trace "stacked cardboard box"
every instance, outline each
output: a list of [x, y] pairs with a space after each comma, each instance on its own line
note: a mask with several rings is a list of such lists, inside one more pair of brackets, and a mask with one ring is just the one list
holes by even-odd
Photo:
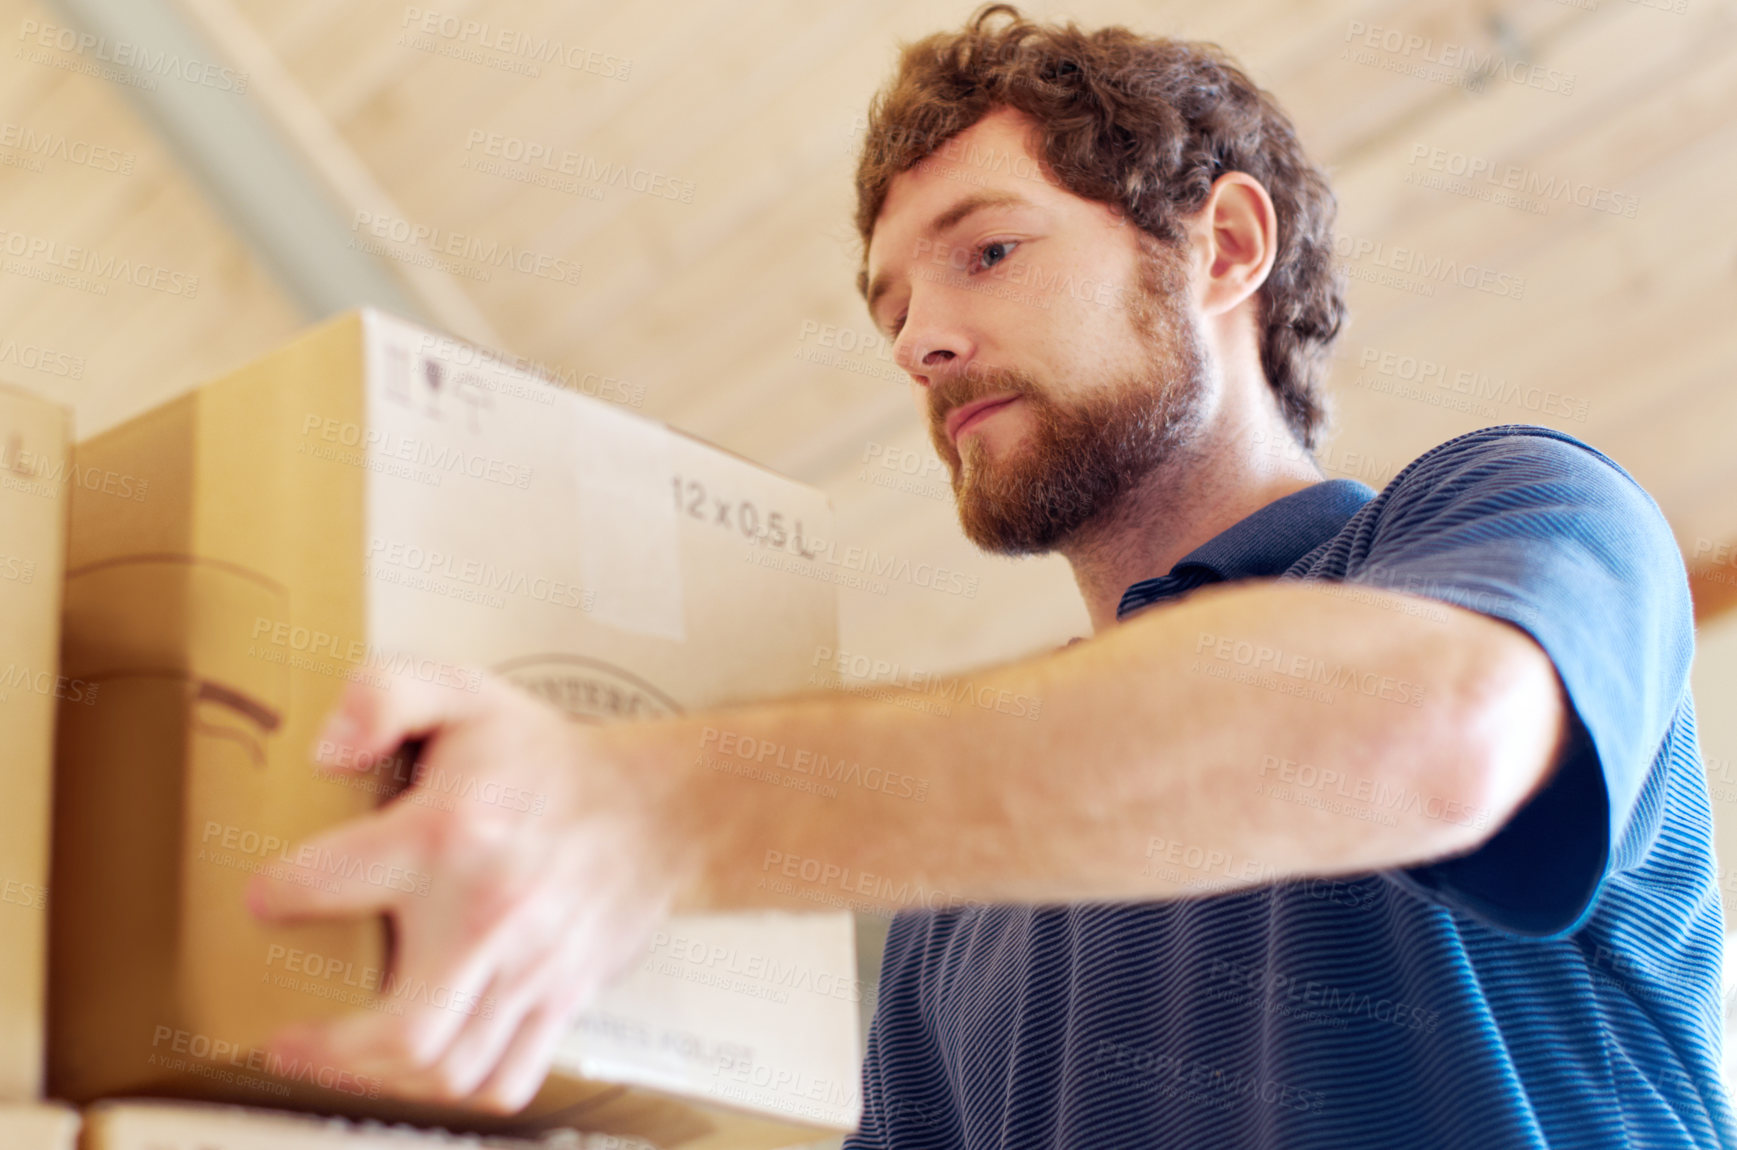
[[65, 533], [69, 422], [66, 410], [21, 391], [0, 387], [0, 779], [4, 779], [4, 801], [0, 803], [0, 1099], [33, 1099], [42, 1091], [45, 956], [47, 932], [51, 751], [57, 695], [90, 702], [83, 685], [69, 682], [58, 672], [58, 626]]
[[80, 1126], [79, 1117], [71, 1108], [42, 1104], [9, 1102], [0, 1104], [0, 1145], [9, 1150], [75, 1150]]
[[558, 1134], [534, 1140], [500, 1137], [481, 1137], [370, 1122], [360, 1123], [242, 1107], [141, 1101], [100, 1103], [86, 1111], [83, 1150], [358, 1150], [640, 1150], [645, 1144], [605, 1135]]
[[[349, 679], [403, 671], [465, 689], [488, 667], [586, 720], [655, 716], [802, 689], [816, 650], [835, 646], [835, 596], [802, 560], [809, 540], [831, 534], [822, 493], [385, 315], [367, 311], [343, 316], [261, 361], [76, 446], [76, 466], [114, 477], [115, 495], [73, 488], [62, 651], [65, 672], [99, 692], [96, 706], [61, 700], [54, 847], [49, 1073], [54, 1093], [78, 1101], [140, 1092], [486, 1125], [484, 1118], [400, 1107], [334, 1068], [282, 1065], [261, 1047], [284, 1023], [359, 1009], [403, 1010], [406, 998], [473, 1012], [442, 989], [391, 985], [382, 922], [261, 926], [243, 908], [244, 885], [316, 832], [369, 810], [404, 783], [401, 763], [336, 779], [316, 774], [308, 755], [320, 723]], [[721, 979], [651, 955], [582, 1018], [521, 1125], [568, 1123], [647, 1138], [663, 1146], [779, 1146], [850, 1128], [858, 1117], [856, 1007], [832, 988], [855, 981], [849, 916], [832, 912], [678, 918], [665, 931], [691, 952], [767, 957], [750, 975]], [[533, 813], [539, 796], [472, 794], [434, 779], [427, 801], [507, 803]], [[379, 881], [412, 895], [428, 876], [388, 874]]]

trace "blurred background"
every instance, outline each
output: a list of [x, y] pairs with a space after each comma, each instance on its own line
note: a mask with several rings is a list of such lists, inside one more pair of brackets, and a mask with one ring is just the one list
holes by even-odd
[[[643, 5], [584, 0], [436, 0], [437, 8], [374, 0], [0, 0], [0, 378], [71, 406], [81, 438], [265, 352], [324, 315], [370, 302], [527, 361], [563, 385], [643, 413], [829, 491], [840, 544], [964, 574], [940, 588], [888, 579], [841, 589], [842, 651], [916, 672], [944, 672], [1051, 647], [1090, 629], [1064, 562], [985, 558], [964, 541], [911, 394], [856, 296], [851, 174], [867, 103], [904, 40], [960, 24], [975, 5], [951, 0], [685, 0]], [[1218, 42], [1281, 102], [1336, 185], [1353, 317], [1332, 376], [1335, 424], [1318, 462], [1379, 489], [1425, 448], [1478, 426], [1526, 421], [1568, 431], [1617, 459], [1653, 494], [1673, 526], [1691, 575], [1700, 632], [1694, 686], [1720, 838], [1721, 886], [1728, 906], [1737, 894], [1737, 232], [1737, 0], [1083, 0], [1023, 5], [1026, 14]]]

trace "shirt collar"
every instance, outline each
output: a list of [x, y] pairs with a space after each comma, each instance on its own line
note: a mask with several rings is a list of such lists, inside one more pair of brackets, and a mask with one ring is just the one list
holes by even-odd
[[1179, 560], [1168, 574], [1130, 584], [1119, 602], [1117, 620], [1156, 602], [1177, 596], [1209, 582], [1280, 575], [1305, 555], [1339, 532], [1358, 510], [1376, 494], [1373, 489], [1361, 482], [1347, 477], [1322, 481], [1267, 504], [1212, 538]]

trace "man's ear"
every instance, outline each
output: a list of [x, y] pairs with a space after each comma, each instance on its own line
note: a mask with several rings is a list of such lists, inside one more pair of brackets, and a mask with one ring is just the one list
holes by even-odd
[[1275, 208], [1263, 184], [1245, 172], [1233, 171], [1221, 175], [1214, 183], [1208, 199], [1193, 221], [1194, 244], [1204, 272], [1199, 304], [1208, 317], [1230, 311], [1260, 288], [1270, 273], [1276, 257], [1278, 233]]

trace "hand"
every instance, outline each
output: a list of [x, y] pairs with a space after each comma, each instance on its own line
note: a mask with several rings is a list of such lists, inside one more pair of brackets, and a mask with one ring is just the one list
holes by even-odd
[[[476, 692], [430, 684], [405, 675], [383, 688], [351, 684], [316, 746], [317, 761], [333, 772], [374, 768], [406, 739], [425, 739], [412, 786], [378, 811], [333, 829], [290, 853], [290, 858], [346, 859], [342, 875], [311, 865], [253, 877], [247, 897], [255, 915], [275, 922], [388, 914], [396, 927], [394, 968], [381, 994], [400, 996], [402, 1014], [368, 1011], [288, 1028], [271, 1042], [274, 1055], [372, 1076], [390, 1093], [418, 1101], [467, 1104], [502, 1113], [517, 1112], [534, 1096], [573, 1017], [638, 956], [697, 864], [691, 850], [694, 837], [672, 817], [681, 782], [666, 761], [630, 767], [622, 755], [605, 751], [604, 729], [574, 724], [549, 705], [487, 674]], [[414, 881], [381, 882], [380, 875], [413, 875]]]

